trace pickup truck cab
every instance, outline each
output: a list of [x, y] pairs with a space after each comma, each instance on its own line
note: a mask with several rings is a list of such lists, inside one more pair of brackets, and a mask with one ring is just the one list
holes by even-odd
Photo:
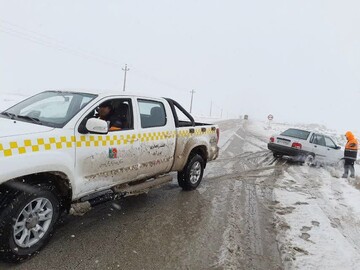
[[[178, 172], [178, 184], [185, 190], [195, 189], [200, 183], [206, 163], [217, 158], [219, 150], [218, 146], [219, 130], [216, 125], [196, 123], [191, 115], [174, 100], [128, 94], [98, 94], [57, 91], [46, 91], [29, 98], [17, 104], [0, 114], [0, 258], [10, 261], [18, 261], [27, 258], [39, 250], [48, 240], [61, 213], [69, 211], [71, 204], [81, 202], [96, 202], [138, 193], [173, 180], [168, 172]], [[99, 115], [99, 110], [105, 103], [108, 108], [108, 113], [106, 117]], [[117, 125], [115, 129], [111, 127], [116, 121]], [[181, 114], [183, 120], [178, 120]]]

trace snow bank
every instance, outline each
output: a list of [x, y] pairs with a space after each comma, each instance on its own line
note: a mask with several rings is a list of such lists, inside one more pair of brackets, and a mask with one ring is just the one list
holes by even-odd
[[286, 266], [291, 269], [359, 269], [360, 263], [360, 255], [359, 251], [360, 243], [360, 232], [358, 228], [360, 221], [359, 206], [360, 192], [343, 179], [334, 178], [324, 168], [315, 168], [293, 167], [288, 174], [279, 179], [278, 183], [279, 187], [274, 192], [276, 200], [280, 202], [279, 209], [289, 209], [289, 212], [275, 211], [280, 224], [287, 224], [288, 228], [284, 231], [278, 227], [279, 231], [278, 239], [281, 254]]

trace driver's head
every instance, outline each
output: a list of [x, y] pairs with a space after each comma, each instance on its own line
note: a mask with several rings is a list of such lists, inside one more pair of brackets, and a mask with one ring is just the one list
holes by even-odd
[[100, 119], [101, 119], [105, 120], [108, 116], [112, 110], [112, 105], [110, 101], [106, 101], [101, 104], [100, 103], [99, 109], [99, 113], [98, 111], [99, 115]]

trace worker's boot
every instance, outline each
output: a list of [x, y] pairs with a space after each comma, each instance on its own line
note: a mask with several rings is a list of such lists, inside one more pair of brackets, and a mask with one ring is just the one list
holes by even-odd
[[345, 165], [344, 168], [344, 173], [342, 177], [343, 178], [347, 178], [348, 177], [348, 173], [350, 168], [349, 169], [350, 166], [349, 165]]

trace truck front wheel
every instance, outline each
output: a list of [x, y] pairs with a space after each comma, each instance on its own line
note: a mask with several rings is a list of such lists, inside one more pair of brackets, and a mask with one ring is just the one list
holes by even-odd
[[18, 190], [9, 189], [5, 191], [1, 190], [0, 195], [3, 191], [6, 198], [3, 202], [0, 208], [0, 258], [6, 261], [10, 261], [14, 262], [26, 259], [41, 249], [45, 245], [52, 235], [54, 227], [59, 217], [60, 204], [52, 186], [45, 184], [39, 184], [35, 186], [21, 185]]
[[205, 162], [201, 156], [197, 154], [190, 156], [189, 160], [188, 161], [183, 170], [184, 171], [178, 172], [178, 181], [180, 188], [181, 186], [183, 190], [193, 190], [197, 188], [201, 181], [203, 176]]

